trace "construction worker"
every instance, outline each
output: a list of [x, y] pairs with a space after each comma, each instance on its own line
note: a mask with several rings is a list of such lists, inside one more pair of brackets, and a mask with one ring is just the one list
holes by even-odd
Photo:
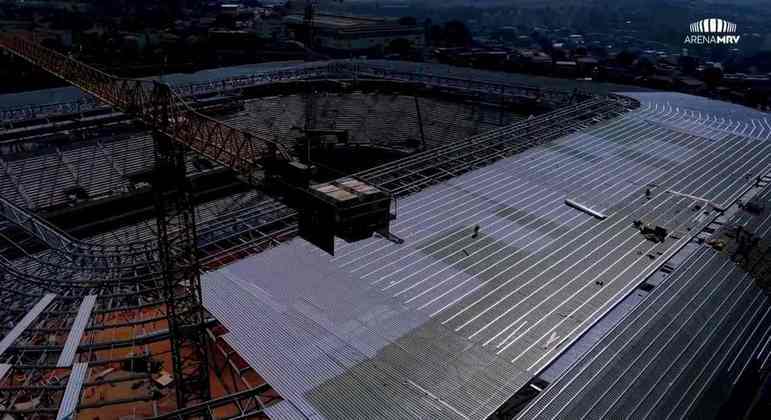
[[753, 237], [751, 240], [747, 250], [747, 255], [746, 257], [748, 261], [749, 262], [752, 252], [757, 249], [760, 243], [761, 238], [757, 237]]
[[737, 231], [737, 236], [736, 238], [737, 242], [737, 246], [734, 252], [733, 257], [737, 262], [739, 257], [744, 257], [746, 262], [748, 252], [749, 242], [747, 236], [742, 234], [743, 230], [741, 225], [739, 225]]
[[472, 236], [472, 239], [476, 239], [478, 237], [480, 226], [475, 224], [474, 229]]
[[646, 199], [650, 199], [652, 194], [651, 190], [650, 188], [646, 188], [645, 193]]

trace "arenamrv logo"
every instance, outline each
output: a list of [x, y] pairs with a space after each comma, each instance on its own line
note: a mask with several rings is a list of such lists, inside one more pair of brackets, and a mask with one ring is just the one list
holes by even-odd
[[717, 18], [709, 18], [697, 21], [690, 24], [690, 34], [686, 36], [684, 43], [689, 44], [737, 44], [740, 39], [740, 35], [732, 35], [737, 29], [736, 24]]

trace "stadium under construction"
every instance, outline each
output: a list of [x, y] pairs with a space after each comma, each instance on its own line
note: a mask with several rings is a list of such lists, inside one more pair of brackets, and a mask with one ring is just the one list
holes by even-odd
[[0, 302], [0, 413], [4, 419], [270, 418], [299, 419], [713, 418], [739, 413], [750, 418], [769, 409], [771, 236], [771, 125], [766, 114], [744, 107], [682, 94], [533, 87], [508, 74], [430, 64], [367, 60], [266, 64], [198, 75], [166, 75], [162, 81], [118, 79], [21, 38], [2, 36], [0, 47], [78, 87], [0, 97]]

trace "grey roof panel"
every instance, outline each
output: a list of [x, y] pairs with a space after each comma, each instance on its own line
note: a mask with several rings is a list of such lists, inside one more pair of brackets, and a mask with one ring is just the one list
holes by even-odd
[[264, 413], [267, 414], [270, 419], [275, 420], [307, 420], [308, 418], [302, 412], [295, 408], [291, 401], [287, 400], [283, 400], [275, 404], [265, 408]]
[[528, 408], [518, 418], [543, 418], [587, 416], [594, 417], [659, 418], [669, 415], [678, 417], [687, 415], [703, 397], [703, 392], [714, 379], [717, 372], [724, 372], [735, 378], [739, 370], [726, 365], [740, 354], [744, 343], [757, 343], [771, 324], [769, 302], [745, 272], [741, 272], [731, 261], [710, 249], [702, 248], [690, 258], [661, 286], [655, 289], [648, 300], [638, 307], [615, 329], [608, 334]]
[[[761, 172], [771, 164], [771, 143], [717, 126], [711, 136], [706, 121], [671, 118], [652, 105], [553, 141], [548, 147], [536, 147], [400, 199], [398, 216], [391, 230], [406, 241], [400, 245], [376, 237], [352, 244], [337, 240], [334, 258], [298, 239], [203, 276], [205, 306], [231, 331], [226, 340], [283, 396], [292, 401], [304, 415], [334, 418], [387, 417], [485, 418], [552, 361], [681, 248], [718, 214], [706, 201], [723, 207], [754, 182], [744, 174]], [[677, 234], [660, 243], [649, 241], [631, 223], [638, 219], [661, 224]], [[563, 204], [569, 197], [608, 216], [602, 221]]]
[[80, 394], [84, 383], [86, 379], [86, 375], [88, 370], [88, 363], [75, 363], [70, 373], [70, 375], [56, 416], [56, 420], [74, 419], [75, 411], [80, 400]]
[[68, 367], [73, 363], [81, 338], [90, 319], [91, 313], [95, 305], [97, 297], [96, 295], [87, 295], [82, 301], [72, 325], [66, 341], [57, 363], [57, 367]]
[[0, 382], [4, 378], [7, 373], [11, 370], [12, 366], [13, 365], [7, 364], [0, 364]]
[[26, 329], [45, 309], [53, 300], [57, 296], [54, 294], [45, 294], [33, 307], [8, 333], [0, 342], [0, 355], [2, 355], [23, 333]]

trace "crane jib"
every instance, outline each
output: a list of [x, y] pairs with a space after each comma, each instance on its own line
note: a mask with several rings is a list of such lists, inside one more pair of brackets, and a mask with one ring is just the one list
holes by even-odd
[[377, 232], [387, 237], [391, 218], [392, 194], [347, 176], [324, 185], [325, 189], [333, 185], [339, 190], [333, 196], [315, 188], [322, 184], [312, 184], [313, 167], [303, 164], [292, 158], [284, 146], [279, 142], [261, 137], [229, 125], [196, 111], [167, 85], [158, 81], [119, 78], [20, 36], [3, 32], [0, 36], [0, 46], [13, 54], [87, 92], [102, 101], [140, 121], [156, 133], [161, 134], [199, 154], [232, 170], [246, 182], [255, 186], [265, 178], [273, 180], [287, 189], [279, 193], [301, 212], [301, 234], [330, 253], [334, 252], [332, 237], [336, 236], [351, 241], [363, 239]]

